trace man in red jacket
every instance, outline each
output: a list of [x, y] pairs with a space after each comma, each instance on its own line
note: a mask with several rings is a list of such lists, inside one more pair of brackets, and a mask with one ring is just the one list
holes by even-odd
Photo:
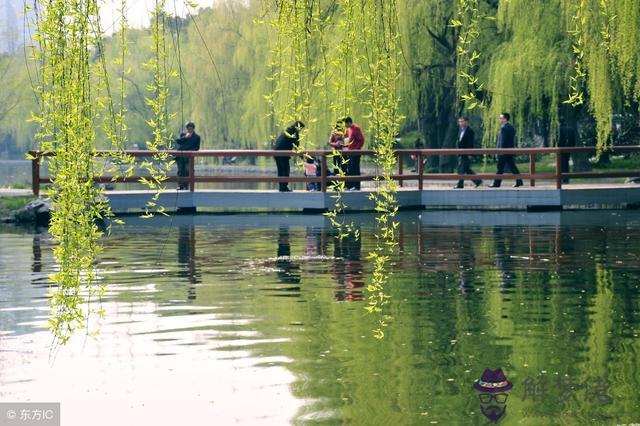
[[[364, 136], [359, 126], [353, 123], [352, 117], [346, 117], [344, 121], [347, 131], [348, 144], [344, 150], [348, 151], [362, 150], [365, 140]], [[360, 176], [360, 165], [361, 155], [348, 155], [347, 172], [347, 176]], [[361, 190], [361, 185], [360, 181], [347, 181], [346, 186], [347, 190]]]

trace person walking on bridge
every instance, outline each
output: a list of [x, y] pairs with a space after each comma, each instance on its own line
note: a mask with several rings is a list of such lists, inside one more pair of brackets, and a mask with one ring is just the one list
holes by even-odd
[[[468, 125], [468, 118], [465, 116], [461, 116], [458, 120], [459, 129], [457, 147], [460, 149], [473, 149], [474, 145], [474, 139], [475, 135], [473, 130]], [[475, 174], [470, 166], [471, 161], [468, 155], [458, 155], [458, 164], [457, 168], [458, 174]], [[464, 186], [464, 180], [460, 179], [454, 189], [462, 189]], [[476, 188], [480, 186], [482, 182], [481, 180], [473, 180], [474, 185]]]
[[[199, 135], [195, 133], [195, 125], [192, 121], [185, 124], [185, 132], [181, 133], [179, 138], [175, 141], [177, 146], [175, 147], [179, 151], [198, 151], [200, 148], [200, 144], [201, 140]], [[189, 164], [190, 158], [186, 157], [176, 156], [176, 162], [178, 170], [177, 175], [179, 177], [189, 177]], [[189, 184], [185, 182], [179, 182], [178, 190], [182, 190], [189, 189]]]
[[[496, 145], [497, 148], [515, 148], [515, 137], [516, 133], [515, 129], [510, 122], [510, 114], [505, 112], [499, 115], [500, 125], [500, 130], [497, 136]], [[496, 174], [503, 174], [505, 167], [508, 167], [511, 172], [515, 175], [520, 174], [516, 164], [514, 155], [497, 154], [497, 159], [498, 161]], [[499, 188], [501, 185], [501, 179], [495, 179], [492, 185], [489, 185], [490, 188]], [[517, 179], [515, 184], [513, 185], [514, 189], [523, 185], [522, 179]]]

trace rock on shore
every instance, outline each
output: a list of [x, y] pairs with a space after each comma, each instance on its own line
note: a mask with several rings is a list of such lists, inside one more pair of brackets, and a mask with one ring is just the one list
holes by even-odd
[[28, 204], [21, 208], [12, 212], [10, 216], [1, 219], [5, 223], [28, 224], [32, 224], [42, 226], [47, 226], [50, 219], [50, 199], [39, 199], [29, 202]]

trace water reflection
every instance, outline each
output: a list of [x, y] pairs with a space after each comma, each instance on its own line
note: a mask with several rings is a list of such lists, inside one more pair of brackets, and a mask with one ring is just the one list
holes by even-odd
[[[334, 258], [332, 268], [332, 276], [336, 284], [335, 299], [338, 301], [362, 301], [364, 298], [363, 293], [363, 289], [365, 282], [361, 255], [362, 247], [362, 241], [360, 237], [355, 237], [353, 232], [345, 236], [333, 235], [334, 251]], [[360, 234], [361, 230], [358, 226], [354, 231]]]
[[474, 280], [475, 258], [474, 248], [472, 244], [471, 232], [465, 232], [464, 227], [458, 231], [456, 253], [458, 254], [459, 266], [460, 293], [464, 295], [474, 291]]
[[41, 237], [41, 233], [34, 233], [33, 237], [32, 248], [32, 267], [31, 269], [34, 274], [42, 272], [42, 260]]
[[[49, 244], [50, 242], [50, 237], [44, 228], [38, 228], [34, 230], [31, 243], [31, 276], [30, 281], [33, 286], [48, 287], [50, 283], [48, 278], [49, 272], [42, 268], [46, 267], [47, 262], [51, 262], [50, 252], [51, 248]], [[46, 257], [43, 259], [43, 250]]]
[[[289, 227], [285, 225], [280, 225], [277, 241], [277, 247], [276, 260], [275, 264], [277, 269], [277, 275], [280, 282], [287, 284], [299, 284], [301, 280], [299, 265], [293, 260], [291, 253], [291, 248]], [[300, 286], [291, 286], [293, 287], [281, 288], [280, 290], [288, 292], [300, 292]], [[297, 296], [300, 294], [295, 294], [293, 295]]]
[[[105, 413], [96, 424], [127, 424], [130, 414], [142, 424], [168, 422], [159, 399], [165, 398], [197, 420], [207, 418], [225, 424], [349, 423], [360, 424], [485, 424], [473, 384], [486, 368], [502, 368], [512, 385], [504, 424], [627, 424], [639, 410], [637, 360], [640, 346], [640, 214], [616, 215], [601, 212], [597, 224], [592, 217], [567, 226], [564, 213], [546, 217], [524, 216], [525, 223], [502, 213], [487, 218], [488, 225], [470, 225], [474, 217], [448, 213], [437, 219], [424, 215], [401, 213], [400, 251], [389, 263], [392, 273], [388, 288], [394, 320], [382, 342], [370, 337], [376, 319], [366, 314], [362, 300], [372, 267], [365, 254], [374, 246], [373, 219], [361, 219], [361, 239], [340, 239], [315, 216], [252, 216], [252, 227], [241, 216], [174, 218], [179, 225], [125, 227], [106, 240], [101, 269], [108, 289], [103, 301], [107, 313], [98, 340], [79, 338], [77, 347], [65, 348], [54, 364], [49, 365], [45, 285], [28, 285], [29, 281], [46, 283], [46, 275], [55, 269], [47, 236], [0, 232], [0, 399], [13, 400], [24, 398], [62, 401], [72, 417], [82, 411], [85, 397]], [[202, 226], [186, 221], [212, 221]], [[580, 384], [573, 391], [566, 383]]]
[[[516, 258], [513, 248], [518, 246], [518, 241], [526, 237], [526, 235], [515, 235], [522, 234], [522, 230], [517, 228], [512, 228], [494, 227], [493, 230], [494, 237], [493, 237], [495, 252], [495, 267], [499, 277], [500, 287], [504, 290], [515, 287], [512, 279], [514, 275]], [[531, 241], [530, 237], [527, 241]]]
[[185, 278], [188, 284], [187, 297], [188, 301], [195, 301], [196, 297], [196, 285], [201, 282], [201, 273], [197, 267], [196, 258], [196, 232], [194, 226], [178, 226], [177, 255], [178, 269], [178, 277]]
[[313, 226], [306, 226], [305, 247], [305, 257], [310, 258], [323, 258], [327, 256], [327, 249], [329, 237], [329, 233], [323, 227]]

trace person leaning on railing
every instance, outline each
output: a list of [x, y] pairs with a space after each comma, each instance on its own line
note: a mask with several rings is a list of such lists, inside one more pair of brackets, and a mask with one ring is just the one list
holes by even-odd
[[333, 158], [334, 168], [334, 174], [337, 175], [344, 171], [342, 167], [343, 159], [342, 155], [340, 155], [339, 151], [343, 150], [345, 146], [345, 141], [344, 120], [338, 120], [335, 126], [330, 135], [328, 142], [329, 146], [334, 150], [338, 152]]
[[[175, 141], [177, 146], [175, 147], [179, 151], [199, 151], [201, 139], [199, 135], [195, 133], [195, 124], [192, 122], [187, 122], [185, 125], [186, 132], [181, 133], [179, 138]], [[177, 156], [176, 161], [178, 171], [177, 173], [178, 177], [189, 177], [189, 164], [190, 158]], [[189, 184], [185, 182], [180, 182], [178, 186], [178, 190], [184, 190], [189, 188]]]
[[[298, 147], [300, 138], [299, 133], [305, 126], [303, 122], [298, 120], [293, 123], [283, 131], [273, 144], [273, 149], [276, 150], [291, 151]], [[275, 160], [277, 168], [277, 173], [278, 177], [286, 177], [290, 176], [290, 156], [275, 156]], [[288, 186], [288, 182], [279, 182], [279, 192], [291, 192], [291, 190]]]

